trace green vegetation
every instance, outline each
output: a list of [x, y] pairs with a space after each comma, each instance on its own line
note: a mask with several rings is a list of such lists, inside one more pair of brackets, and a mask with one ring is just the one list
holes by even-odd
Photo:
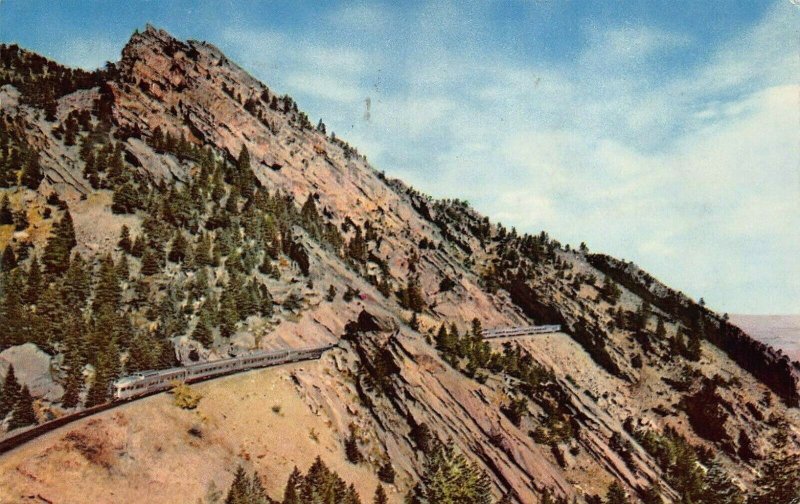
[[[638, 430], [632, 433], [639, 443], [655, 460], [666, 476], [667, 481], [678, 493], [684, 501], [698, 504], [742, 504], [745, 496], [720, 465], [715, 462], [712, 453], [707, 450], [702, 450], [689, 444], [684, 438], [671, 429], [667, 429], [662, 435], [653, 431]], [[703, 465], [709, 469], [703, 469]]]
[[439, 504], [455, 503], [464, 504], [490, 504], [492, 500], [490, 479], [479, 467], [472, 463], [453, 446], [452, 441], [444, 444], [438, 444], [427, 457], [421, 483], [411, 490], [405, 502]]
[[177, 383], [172, 386], [171, 392], [173, 396], [173, 403], [180, 408], [190, 410], [195, 409], [202, 398], [202, 395], [197, 392], [185, 383]]
[[9, 430], [39, 423], [33, 408], [34, 400], [29, 391], [28, 386], [22, 386], [18, 383], [13, 366], [9, 366], [0, 391], [0, 423], [10, 414], [10, 419], [8, 424]]

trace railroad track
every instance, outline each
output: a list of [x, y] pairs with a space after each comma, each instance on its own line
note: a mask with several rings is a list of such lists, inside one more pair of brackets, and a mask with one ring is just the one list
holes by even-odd
[[[115, 400], [78, 411], [14, 433], [0, 441], [0, 454], [5, 453], [49, 432], [76, 421], [130, 402], [161, 393], [171, 388], [171, 384], [165, 384], [131, 397]], [[330, 345], [313, 349], [305, 349], [298, 351], [291, 350], [288, 352], [300, 352], [302, 356], [289, 356], [285, 359], [262, 365], [256, 365], [227, 370], [204, 376], [198, 376], [183, 380], [192, 383], [211, 380], [256, 369], [262, 369], [289, 363], [317, 359], [326, 351], [337, 345]], [[138, 376], [143, 374], [151, 376], [163, 373], [175, 373], [174, 368], [170, 370], [155, 371], [139, 373], [133, 376]], [[241, 360], [252, 359], [254, 354], [246, 354], [236, 358]], [[132, 377], [124, 377], [116, 382], [129, 379]], [[270, 353], [263, 353], [264, 356]]]

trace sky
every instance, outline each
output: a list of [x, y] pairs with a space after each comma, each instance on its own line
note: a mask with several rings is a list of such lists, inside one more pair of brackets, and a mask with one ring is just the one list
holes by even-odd
[[210, 41], [273, 90], [293, 96], [301, 108], [366, 154], [373, 166], [434, 196], [466, 199], [481, 212], [523, 233], [545, 230], [564, 244], [586, 242], [590, 249], [636, 262], [661, 280], [725, 313], [800, 313], [800, 1], [606, 1], [553, 0], [452, 2], [377, 2], [373, 3], [230, 1], [76, 1], [0, 0], [0, 42], [14, 42], [70, 65], [91, 68], [116, 60], [132, 32], [150, 23], [180, 38]]

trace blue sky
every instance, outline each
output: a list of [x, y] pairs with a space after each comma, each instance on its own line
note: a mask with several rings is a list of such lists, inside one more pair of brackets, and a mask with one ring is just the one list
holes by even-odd
[[[800, 12], [793, 2], [723, 2], [534, 0], [515, 2], [358, 3], [298, 2], [63, 1], [0, 0], [0, 40], [19, 44], [74, 66], [95, 67], [116, 58], [133, 30], [149, 22], [181, 38], [208, 40], [276, 91], [290, 93], [314, 120], [322, 117], [330, 129], [357, 146], [378, 167], [437, 197], [462, 197], [496, 220], [530, 233], [545, 229], [564, 243], [586, 241], [590, 248], [637, 262], [665, 282], [696, 297], [703, 296], [712, 308], [733, 313], [800, 313]], [[365, 114], [365, 99], [370, 98], [370, 114]]]

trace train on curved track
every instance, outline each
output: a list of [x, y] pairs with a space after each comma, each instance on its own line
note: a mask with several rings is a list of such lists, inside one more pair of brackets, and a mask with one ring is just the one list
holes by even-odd
[[[256, 351], [216, 361], [193, 364], [169, 369], [138, 372], [118, 379], [111, 386], [111, 401], [89, 408], [75, 412], [12, 434], [4, 439], [0, 440], [0, 453], [5, 452], [52, 430], [85, 417], [113, 408], [119, 404], [170, 389], [177, 383], [192, 383], [249, 370], [305, 360], [318, 359], [324, 352], [338, 346], [335, 344], [325, 346], [301, 349], [288, 349], [268, 351]], [[526, 326], [488, 329], [483, 331], [482, 337], [486, 339], [532, 335], [557, 332], [561, 330], [561, 325], [548, 325], [544, 326]]]
[[72, 413], [18, 432], [12, 432], [10, 436], [0, 440], [0, 454], [8, 451], [57, 428], [80, 419], [112, 408], [123, 403], [170, 389], [177, 383], [193, 383], [249, 370], [306, 360], [319, 359], [324, 352], [338, 346], [334, 344], [325, 346], [301, 349], [288, 349], [268, 351], [255, 351], [216, 361], [193, 364], [169, 369], [138, 372], [121, 378], [111, 384], [111, 401], [106, 403]]
[[336, 345], [292, 350], [262, 351], [249, 352], [242, 355], [219, 360], [160, 370], [144, 371], [120, 378], [112, 384], [111, 395], [116, 402], [150, 394], [172, 388], [175, 383], [191, 383], [205, 380], [225, 375], [262, 367], [266, 367], [305, 360], [318, 359], [326, 351]]

